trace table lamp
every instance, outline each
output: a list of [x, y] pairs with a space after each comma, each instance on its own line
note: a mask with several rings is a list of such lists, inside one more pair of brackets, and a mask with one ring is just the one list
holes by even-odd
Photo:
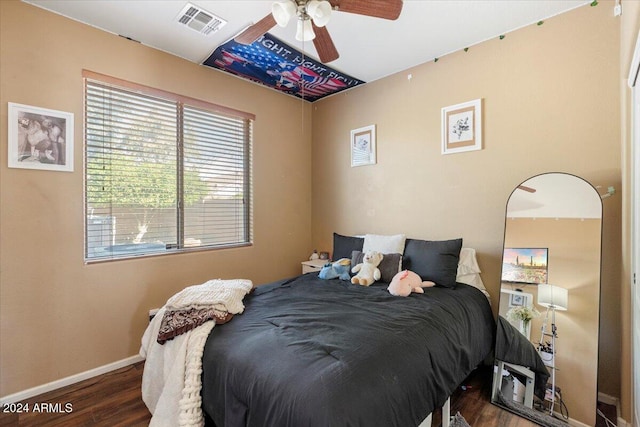
[[547, 284], [540, 284], [538, 287], [538, 291], [537, 304], [552, 310], [566, 311], [568, 308], [568, 293], [567, 289], [555, 285]]

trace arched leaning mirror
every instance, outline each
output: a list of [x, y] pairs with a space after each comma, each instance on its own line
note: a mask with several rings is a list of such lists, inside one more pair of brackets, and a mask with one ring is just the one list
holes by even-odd
[[528, 179], [514, 189], [507, 203], [499, 313], [497, 325], [492, 402], [544, 426], [565, 426], [569, 423], [594, 426], [596, 421], [601, 238], [602, 220], [602, 200], [595, 188], [583, 179], [566, 173], [546, 173]]

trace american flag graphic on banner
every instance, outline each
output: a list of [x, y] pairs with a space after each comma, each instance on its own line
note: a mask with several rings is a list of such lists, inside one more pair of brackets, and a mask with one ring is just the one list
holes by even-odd
[[221, 45], [204, 61], [203, 65], [222, 70], [278, 90], [291, 95], [313, 102], [324, 97], [364, 83], [363, 81], [342, 73], [308, 57], [267, 33], [250, 45], [237, 44], [233, 39]]

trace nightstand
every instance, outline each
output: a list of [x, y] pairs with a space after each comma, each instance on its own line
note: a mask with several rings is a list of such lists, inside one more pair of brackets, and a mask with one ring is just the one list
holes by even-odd
[[302, 274], [305, 274], [311, 272], [319, 272], [324, 265], [330, 262], [331, 261], [318, 259], [316, 260], [310, 260], [304, 261], [300, 264], [302, 264]]

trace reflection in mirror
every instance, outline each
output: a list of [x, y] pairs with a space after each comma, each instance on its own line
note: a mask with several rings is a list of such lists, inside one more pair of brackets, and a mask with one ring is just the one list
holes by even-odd
[[545, 426], [596, 425], [597, 377], [602, 201], [594, 187], [583, 179], [565, 173], [547, 173], [530, 178], [515, 188], [507, 202], [500, 302], [497, 325], [492, 402]]

